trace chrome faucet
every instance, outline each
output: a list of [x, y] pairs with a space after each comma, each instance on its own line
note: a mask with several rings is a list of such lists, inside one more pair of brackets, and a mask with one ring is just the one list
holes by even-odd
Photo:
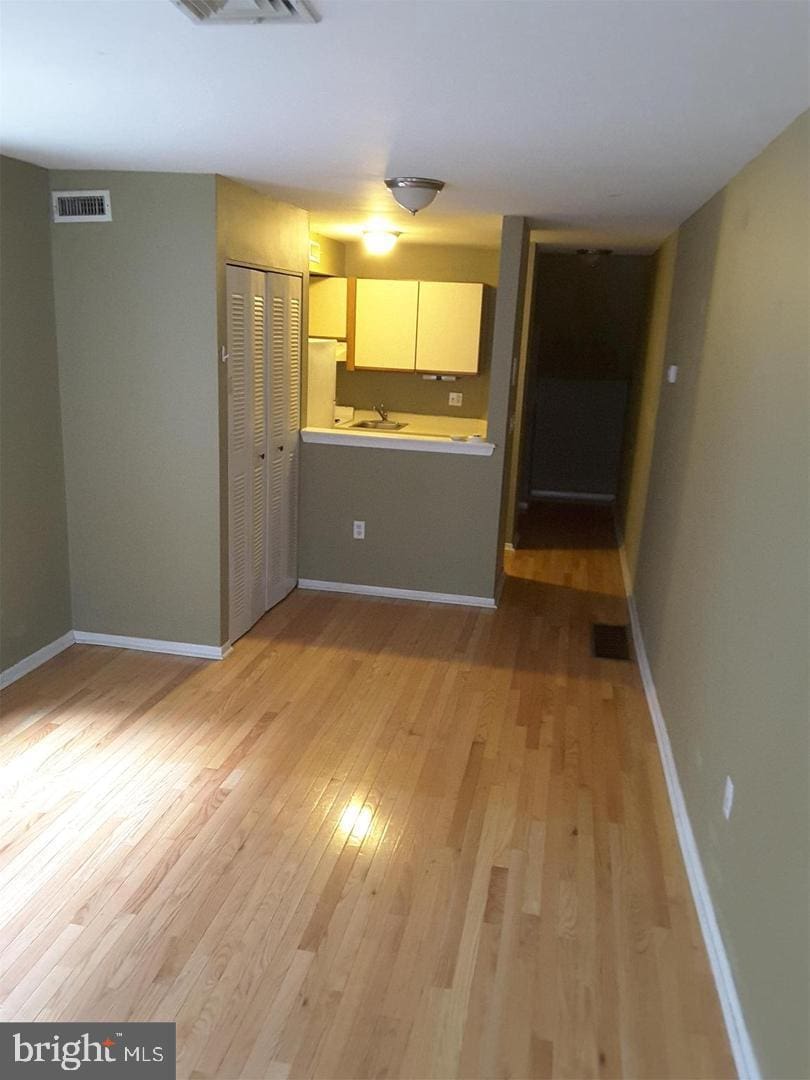
[[378, 413], [380, 418], [383, 422], [387, 421], [389, 415], [388, 411], [382, 403], [373, 405], [374, 410]]

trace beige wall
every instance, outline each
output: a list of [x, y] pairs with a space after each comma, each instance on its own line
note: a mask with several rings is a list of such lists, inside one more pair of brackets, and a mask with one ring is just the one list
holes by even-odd
[[[494, 596], [499, 566], [499, 529], [509, 403], [511, 358], [519, 330], [518, 297], [526, 260], [525, 222], [521, 217], [504, 219], [504, 256], [500, 270], [491, 373], [490, 434], [497, 446], [491, 458], [305, 444], [302, 448], [301, 537], [300, 574], [305, 578], [486, 597]], [[400, 264], [404, 277], [440, 277], [436, 263], [415, 263]], [[353, 519], [366, 520], [366, 541], [358, 542], [350, 537]], [[366, 274], [366, 270], [347, 259], [347, 273]]]
[[0, 166], [0, 670], [6, 669], [72, 629], [70, 602], [64, 476], [49, 226], [49, 184], [46, 170], [2, 156]]
[[[302, 276], [304, 301], [303, 326], [307, 320], [306, 306], [309, 254], [309, 214], [299, 208], [280, 202], [236, 182], [216, 176], [216, 288], [219, 349], [227, 343], [227, 302], [224, 270], [229, 262], [265, 269], [287, 272]], [[227, 381], [225, 364], [219, 364], [220, 514], [220, 549], [221, 641], [228, 639], [228, 477], [227, 444]], [[302, 362], [306, 365], [306, 338], [304, 334]]]
[[[809, 266], [808, 164], [810, 160], [810, 114], [804, 114], [680, 229], [665, 362], [681, 367], [676, 385], [663, 384], [636, 581], [636, 597], [644, 636], [689, 813], [747, 1023], [764, 1075], [782, 1078], [808, 1076], [808, 975], [808, 715], [808, 474]], [[734, 809], [728, 823], [721, 813], [725, 775], [735, 783]]]
[[215, 286], [215, 181], [213, 176], [108, 172], [56, 172], [51, 175], [52, 188], [110, 188], [113, 222], [51, 225], [64, 440], [74, 627], [79, 630], [215, 645], [220, 644], [220, 552], [217, 357]]
[[632, 440], [625, 451], [621, 488], [617, 510], [622, 526], [625, 554], [631, 581], [634, 579], [648, 486], [661, 384], [663, 378], [671, 295], [677, 247], [677, 232], [667, 239], [657, 254], [644, 362], [631, 399], [628, 427], [632, 433]]

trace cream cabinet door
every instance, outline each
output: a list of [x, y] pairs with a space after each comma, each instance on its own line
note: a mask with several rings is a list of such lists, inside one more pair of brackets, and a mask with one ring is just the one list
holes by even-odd
[[425, 372], [463, 374], [477, 373], [479, 365], [483, 294], [483, 285], [477, 283], [419, 282], [418, 322], [416, 352], [416, 370]]
[[346, 339], [347, 335], [348, 280], [344, 277], [310, 277], [309, 292], [309, 316], [308, 337]]
[[356, 289], [354, 352], [354, 367], [388, 370], [414, 370], [415, 364], [419, 282], [411, 281], [358, 279]]

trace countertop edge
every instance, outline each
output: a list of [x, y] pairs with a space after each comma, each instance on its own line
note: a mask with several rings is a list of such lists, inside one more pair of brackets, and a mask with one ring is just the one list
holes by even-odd
[[490, 457], [494, 452], [496, 444], [479, 439], [455, 440], [449, 437], [431, 437], [433, 436], [350, 432], [343, 430], [332, 430], [312, 428], [303, 428], [300, 433], [302, 442], [326, 445], [338, 445], [378, 449], [400, 450]]

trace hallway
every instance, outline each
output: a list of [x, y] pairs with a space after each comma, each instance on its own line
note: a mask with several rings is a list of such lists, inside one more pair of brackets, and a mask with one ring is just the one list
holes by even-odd
[[238, 1077], [722, 1077], [735, 1075], [677, 841], [654, 736], [635, 664], [591, 658], [591, 623], [627, 621], [620, 568], [609, 515], [603, 509], [539, 505], [521, 527], [525, 548], [507, 556], [506, 586], [497, 612], [299, 590], [255, 626], [221, 663], [75, 645], [4, 693], [0, 756], [5, 823], [1, 866], [0, 1019], [176, 1019], [179, 1076], [225, 1080]]

